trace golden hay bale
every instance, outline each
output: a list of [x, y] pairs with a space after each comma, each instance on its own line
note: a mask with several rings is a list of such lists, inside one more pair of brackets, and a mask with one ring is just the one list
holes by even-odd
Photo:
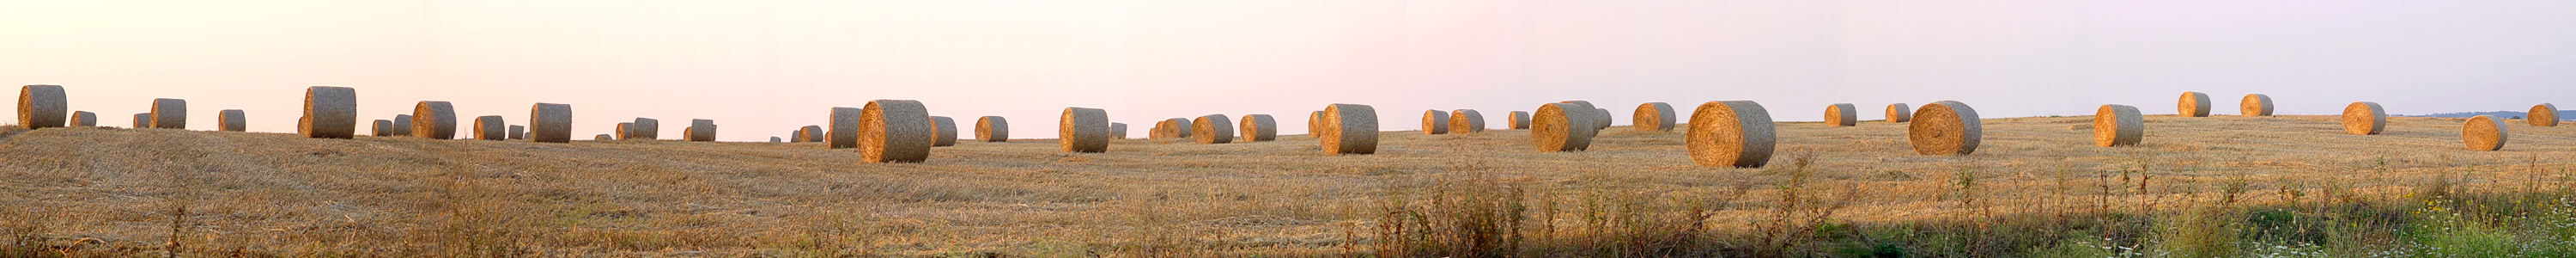
[[1128, 128], [1127, 124], [1112, 122], [1110, 129], [1110, 134], [1113, 139], [1123, 140], [1128, 139], [1127, 128]]
[[1534, 115], [1531, 129], [1533, 145], [1541, 152], [1558, 152], [1587, 150], [1592, 137], [1597, 134], [1592, 117], [1594, 112], [1585, 112], [1592, 109], [1573, 103], [1552, 103], [1543, 105]]
[[1274, 120], [1270, 115], [1264, 114], [1252, 114], [1241, 116], [1238, 124], [1239, 142], [1275, 141], [1277, 133], [1277, 128]]
[[607, 134], [599, 134], [594, 137], [594, 141], [610, 141], [615, 139], [613, 135]]
[[1695, 110], [1686, 133], [1687, 148], [1695, 163], [1702, 166], [1755, 168], [1765, 166], [1776, 146], [1775, 125], [1764, 107], [1753, 101], [1740, 101], [1713, 101], [1704, 103]]
[[424, 138], [445, 140], [455, 138], [458, 119], [450, 103], [442, 101], [421, 101], [416, 104], [412, 118], [412, 126], [409, 130], [413, 136]]
[[1108, 116], [1104, 110], [1092, 108], [1068, 107], [1063, 110], [1060, 118], [1058, 139], [1060, 150], [1064, 152], [1091, 153], [1105, 152], [1111, 140], [1111, 128]]
[[629, 135], [633, 132], [635, 125], [631, 122], [619, 122], [613, 132], [618, 140], [622, 140], [631, 139]]
[[2375, 102], [2355, 102], [2347, 106], [2341, 118], [2342, 123], [2348, 133], [2356, 135], [2373, 135], [2381, 133], [2384, 129], [2386, 124], [2386, 115], [2383, 108]]
[[411, 131], [412, 125], [412, 115], [404, 114], [397, 114], [391, 121], [393, 125], [391, 129], [392, 134], [386, 136], [408, 136], [412, 135]]
[[1887, 106], [1885, 112], [1886, 121], [1892, 123], [1905, 123], [1910, 121], [1912, 117], [1912, 110], [1906, 103], [1895, 103]]
[[371, 136], [377, 136], [381, 137], [386, 136], [392, 136], [393, 131], [391, 127], [395, 126], [391, 120], [374, 120], [372, 124]]
[[1189, 129], [1192, 124], [1191, 120], [1184, 118], [1170, 118], [1157, 123], [1156, 127], [1152, 128], [1151, 139], [1175, 138], [1185, 138], [1190, 137], [1190, 133]]
[[531, 113], [526, 138], [535, 142], [556, 143], [567, 143], [571, 141], [571, 133], [573, 122], [573, 111], [568, 104], [546, 103], [534, 103], [531, 108]]
[[1192, 122], [1188, 127], [1190, 137], [1193, 141], [1203, 144], [1220, 144], [1233, 142], [1235, 134], [1233, 124], [1222, 114], [1213, 114], [1200, 117]]
[[1509, 115], [1507, 127], [1510, 129], [1529, 129], [1530, 125], [1530, 114], [1526, 111], [1511, 111]]
[[1478, 111], [1471, 109], [1458, 109], [1450, 112], [1448, 130], [1453, 134], [1457, 134], [1480, 133], [1486, 129], [1484, 117]]
[[989, 142], [1004, 142], [1008, 140], [1008, 132], [1009, 128], [1007, 122], [1003, 117], [995, 116], [984, 116], [979, 118], [975, 132], [976, 139], [980, 141]]
[[2559, 110], [2552, 104], [2546, 103], [2542, 103], [2531, 108], [2526, 115], [2527, 120], [2532, 126], [2543, 127], [2553, 127], [2559, 124], [2560, 120], [2557, 115]]
[[1632, 114], [1633, 128], [1640, 131], [1651, 132], [1669, 132], [1675, 127], [1677, 114], [1669, 104], [1660, 102], [1651, 102], [1640, 104]]
[[1919, 155], [1963, 155], [1972, 154], [1981, 143], [1982, 135], [1981, 121], [1975, 110], [1963, 103], [1952, 101], [1939, 101], [1923, 105], [1914, 113], [1915, 117], [1909, 126], [1909, 139]]
[[711, 142], [716, 141], [716, 136], [719, 129], [718, 125], [714, 124], [713, 120], [707, 119], [692, 119], [691, 124], [684, 133], [684, 140], [688, 141], [707, 142]]
[[77, 127], [97, 127], [97, 117], [95, 113], [84, 111], [73, 111], [69, 117], [67, 123], [68, 126]]
[[525, 132], [526, 128], [522, 125], [510, 125], [508, 128], [506, 138], [510, 140], [521, 140], [525, 139]]
[[1437, 110], [1427, 110], [1423, 116], [1420, 129], [1423, 133], [1431, 135], [1443, 134], [1448, 133], [1449, 115], [1451, 113]]
[[22, 87], [17, 107], [17, 124], [30, 129], [38, 129], [54, 127], [64, 127], [67, 123], [68, 106], [65, 91], [60, 85], [26, 85]]
[[2269, 96], [2262, 94], [2248, 94], [2240, 100], [2240, 111], [2242, 116], [2249, 117], [2269, 116], [2273, 115], [2275, 108], [2274, 104]]
[[878, 163], [887, 163], [898, 162], [915, 163], [927, 160], [932, 146], [932, 136], [936, 133], [925, 106], [915, 100], [873, 100], [865, 106], [862, 114], [860, 148], [863, 161]]
[[2107, 104], [2097, 109], [2097, 113], [2093, 121], [2093, 135], [2097, 146], [2105, 147], [2124, 146], [2133, 146], [2142, 140], [2145, 129], [2143, 115], [2135, 107], [2123, 105]]
[[242, 132], [246, 130], [246, 115], [243, 110], [235, 109], [228, 109], [226, 110], [219, 110], [218, 120], [218, 131]]
[[504, 140], [507, 136], [505, 130], [506, 125], [502, 116], [481, 116], [474, 119], [471, 135], [473, 139], [488, 140]]
[[1311, 111], [1308, 123], [1309, 127], [1306, 132], [1311, 137], [1316, 137], [1318, 133], [1324, 130], [1322, 126], [1324, 121], [1322, 118], [1323, 116], [1323, 111]]
[[858, 148], [858, 140], [863, 110], [859, 108], [833, 107], [827, 123], [828, 127], [822, 140], [825, 141], [828, 149]]
[[821, 126], [811, 125], [799, 128], [802, 138], [802, 142], [820, 142], [824, 141], [826, 132]]
[[941, 116], [932, 116], [931, 118], [936, 130], [933, 140], [933, 147], [941, 147], [954, 146], [959, 134], [956, 124], [952, 118]]
[[657, 119], [647, 118], [637, 118], [621, 131], [626, 134], [620, 136], [620, 140], [632, 140], [636, 139], [649, 140], [658, 140], [658, 131], [659, 127]]
[[2185, 92], [2180, 97], [2178, 104], [2178, 115], [2186, 117], [2207, 117], [2210, 113], [2211, 105], [2207, 94], [2196, 92]]
[[1317, 134], [1322, 153], [1327, 155], [1350, 154], [1373, 154], [1377, 148], [1379, 126], [1375, 111], [1372, 106], [1357, 104], [1330, 104], [1323, 112], [1323, 131]]
[[132, 128], [150, 128], [151, 113], [138, 113], [133, 120], [134, 124]]
[[149, 124], [150, 128], [175, 129], [185, 129], [186, 125], [187, 111], [185, 100], [179, 99], [159, 98], [154, 100], [151, 110]]
[[1558, 103], [1574, 104], [1584, 109], [1573, 110], [1577, 112], [1588, 111], [1593, 111], [1592, 114], [1587, 114], [1583, 116], [1591, 119], [1588, 123], [1594, 126], [1594, 131], [1597, 135], [1598, 130], [1608, 128], [1611, 123], [1607, 110], [1599, 108], [1587, 101], [1579, 100], [1572, 100], [1568, 101], [1562, 101]]
[[303, 117], [310, 122], [301, 124], [299, 130], [305, 137], [347, 139], [354, 135], [357, 118], [357, 101], [353, 87], [314, 86], [308, 87], [304, 100]]
[[1826, 123], [1829, 127], [1844, 127], [1855, 126], [1857, 122], [1856, 106], [1848, 103], [1836, 103], [1829, 106], [1822, 121]]
[[2508, 131], [2502, 120], [2480, 115], [2468, 119], [2462, 130], [2461, 137], [2469, 150], [2480, 151], [2493, 151], [2500, 150], [2506, 143], [2508, 139]]

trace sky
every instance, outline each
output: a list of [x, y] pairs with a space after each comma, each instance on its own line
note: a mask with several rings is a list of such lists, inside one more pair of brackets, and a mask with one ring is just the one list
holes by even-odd
[[64, 84], [72, 109], [99, 113], [104, 126], [124, 126], [154, 98], [188, 99], [193, 130], [212, 130], [217, 109], [245, 109], [253, 132], [293, 132], [304, 87], [323, 85], [357, 88], [362, 122], [408, 113], [418, 100], [451, 101], [463, 116], [499, 115], [523, 125], [532, 103], [572, 104], [577, 140], [639, 117], [659, 118], [665, 135], [675, 135], [693, 119], [714, 119], [724, 141], [760, 141], [825, 121], [831, 107], [860, 107], [872, 99], [920, 99], [933, 114], [971, 125], [980, 116], [1008, 117], [1015, 138], [1051, 138], [1064, 107], [1103, 108], [1136, 137], [1161, 118], [1270, 113], [1284, 134], [1303, 134], [1304, 114], [1335, 102], [1375, 106], [1384, 130], [1415, 130], [1423, 110], [1479, 109], [1497, 127], [1505, 114], [1563, 100], [1587, 100], [1612, 110], [1621, 125], [1639, 103], [1665, 102], [1684, 112], [1708, 100], [1758, 100], [1780, 121], [1817, 121], [1830, 103], [1856, 103], [1871, 120], [1885, 104], [1961, 100], [1988, 118], [2091, 114], [2099, 104], [2123, 104], [2166, 115], [2182, 91], [2200, 91], [2220, 100], [2217, 114], [2234, 114], [2234, 99], [2250, 92], [2271, 95], [2281, 114], [2335, 114], [2352, 101], [2376, 101], [2395, 114], [2526, 109], [2542, 102], [2576, 103], [2576, 2], [2548, 0], [2184, 0], [2162, 1], [2060, 0], [1889, 1], [1563, 0], [980, 0], [958, 1], [816, 0], [683, 1], [673, 0], [235, 0], [0, 0], [0, 85]]

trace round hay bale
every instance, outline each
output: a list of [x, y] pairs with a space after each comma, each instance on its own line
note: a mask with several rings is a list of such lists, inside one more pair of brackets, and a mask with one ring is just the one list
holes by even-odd
[[984, 116], [979, 118], [975, 132], [976, 139], [985, 142], [1006, 142], [1008, 139], [1008, 132], [1009, 128], [1005, 118], [997, 116]]
[[2107, 104], [2097, 109], [2097, 113], [2093, 121], [2093, 135], [2097, 146], [2103, 147], [2126, 146], [2133, 146], [2141, 141], [2145, 130], [2143, 116], [2135, 107], [2123, 105]]
[[534, 103], [531, 108], [531, 113], [526, 137], [534, 142], [557, 143], [567, 143], [571, 141], [571, 133], [573, 122], [573, 111], [568, 104], [544, 103]]
[[933, 140], [933, 147], [941, 147], [954, 146], [959, 134], [956, 124], [952, 118], [941, 116], [932, 116], [931, 118], [936, 130]]
[[138, 129], [143, 128], [150, 128], [151, 113], [139, 113], [135, 115], [133, 122], [133, 127]]
[[1060, 151], [1080, 153], [1096, 153], [1105, 152], [1110, 142], [1112, 128], [1105, 111], [1101, 109], [1074, 107], [1068, 107], [1063, 110], [1060, 118], [1058, 139]]
[[1533, 144], [1540, 152], [1559, 152], [1587, 150], [1591, 139], [1597, 133], [1595, 128], [1588, 125], [1595, 124], [1592, 117], [1594, 112], [1584, 112], [1590, 109], [1571, 103], [1552, 103], [1541, 106], [1534, 115], [1530, 131]]
[[1979, 115], [1970, 107], [1957, 101], [1939, 101], [1923, 105], [1914, 113], [1915, 117], [1910, 123], [1908, 132], [1910, 142], [1919, 155], [1963, 155], [1972, 154], [1981, 143], [1982, 133]]
[[1277, 128], [1274, 120], [1271, 115], [1263, 114], [1242, 115], [1238, 124], [1239, 140], [1243, 142], [1274, 141], [1277, 134]]
[[691, 125], [684, 133], [684, 137], [686, 141], [709, 142], [716, 141], [716, 137], [719, 127], [710, 119], [692, 119]]
[[1224, 115], [1218, 114], [1213, 114], [1200, 117], [1192, 122], [1188, 127], [1190, 137], [1193, 141], [1203, 144], [1220, 144], [1232, 142], [1235, 136], [1234, 127]]
[[1323, 112], [1323, 121], [1322, 132], [1317, 134], [1322, 153], [1327, 155], [1350, 154], [1373, 154], [1377, 148], [1379, 124], [1372, 106], [1358, 104], [1330, 104]]
[[2481, 115], [2468, 119], [2462, 130], [2462, 138], [2468, 149], [2475, 151], [2493, 151], [2500, 150], [2506, 143], [2508, 139], [2507, 129], [2502, 120], [2487, 116]]
[[303, 116], [311, 121], [299, 129], [306, 138], [324, 138], [347, 139], [354, 135], [357, 118], [357, 100], [353, 87], [313, 86], [307, 89], [304, 101]]
[[67, 123], [68, 107], [66, 94], [63, 88], [57, 85], [26, 85], [22, 87], [17, 107], [17, 124], [30, 129], [39, 129], [57, 127], [64, 127]]
[[374, 120], [372, 124], [371, 136], [385, 137], [394, 135], [392, 127], [395, 126], [391, 120], [379, 120]]
[[618, 140], [633, 139], [628, 136], [632, 134], [634, 125], [632, 122], [619, 122], [613, 132]]
[[1311, 111], [1308, 123], [1309, 127], [1306, 133], [1311, 137], [1318, 137], [1319, 133], [1323, 131], [1324, 120], [1323, 119], [1323, 111]]
[[74, 111], [70, 116], [66, 125], [76, 127], [97, 127], [97, 117], [95, 113], [86, 111]]
[[1887, 106], [1885, 112], [1886, 121], [1892, 123], [1905, 123], [1911, 120], [1913, 111], [1906, 103], [1895, 103]]
[[412, 120], [413, 122], [412, 115], [404, 114], [398, 114], [390, 121], [394, 124], [390, 129], [393, 133], [387, 136], [411, 136]]
[[506, 139], [506, 125], [502, 116], [481, 116], [474, 119], [471, 135], [473, 139], [486, 140], [502, 140]]
[[859, 108], [833, 107], [831, 110], [829, 119], [827, 123], [828, 128], [822, 140], [826, 142], [827, 148], [832, 149], [855, 148], [859, 146], [858, 140], [863, 110]]
[[2185, 92], [2180, 97], [2177, 108], [2178, 115], [2186, 117], [2204, 117], [2208, 116], [2211, 110], [2211, 104], [2207, 95], [2203, 93], [2195, 92]]
[[421, 101], [416, 104], [412, 118], [412, 126], [409, 131], [416, 137], [445, 140], [455, 138], [458, 119], [449, 102], [441, 101]]
[[2381, 133], [2384, 129], [2386, 124], [2386, 114], [2381, 106], [2374, 102], [2355, 102], [2348, 105], [2341, 118], [2342, 123], [2347, 133], [2357, 135], [2373, 135]]
[[1171, 118], [1157, 123], [1152, 133], [1152, 139], [1175, 138], [1186, 138], [1190, 137], [1190, 133], [1189, 129], [1192, 124], [1191, 120], [1184, 118]]
[[2558, 117], [2558, 109], [2552, 104], [2546, 103], [2542, 103], [2531, 108], [2526, 115], [2527, 120], [2532, 126], [2541, 127], [2553, 127], [2559, 124], [2561, 120]]
[[821, 126], [811, 125], [799, 128], [803, 138], [802, 142], [820, 142], [824, 141], [826, 132]]
[[1444, 134], [1448, 132], [1449, 113], [1437, 110], [1427, 110], [1423, 116], [1421, 126], [1421, 131], [1430, 135]]
[[2275, 106], [2271, 99], [2267, 95], [2261, 94], [2246, 94], [2240, 101], [2240, 111], [2242, 116], [2249, 117], [2271, 116], [2274, 112]]
[[1509, 113], [1507, 124], [1509, 129], [1530, 129], [1530, 113], [1526, 111], [1513, 111]]
[[1776, 146], [1775, 126], [1766, 109], [1754, 101], [1740, 101], [1713, 101], [1704, 103], [1695, 110], [1686, 133], [1686, 142], [1694, 163], [1702, 166], [1756, 168], [1766, 165]]
[[1650, 132], [1670, 132], [1676, 124], [1676, 115], [1674, 110], [1669, 104], [1660, 102], [1652, 102], [1640, 104], [1632, 114], [1633, 128], [1639, 131]]
[[632, 122], [631, 126], [627, 128], [629, 131], [627, 137], [620, 139], [631, 139], [658, 140], [658, 129], [660, 128], [657, 119], [639, 117]]
[[1480, 112], [1472, 109], [1459, 109], [1451, 111], [1448, 129], [1453, 134], [1458, 134], [1479, 133], [1485, 130], [1485, 121]]
[[225, 110], [219, 110], [219, 116], [218, 131], [241, 132], [246, 131], [246, 115], [243, 110], [235, 109], [227, 109]]
[[608, 134], [599, 134], [594, 137], [594, 141], [611, 141], [615, 139], [612, 135]]
[[1127, 128], [1128, 128], [1127, 124], [1114, 122], [1110, 124], [1110, 134], [1113, 139], [1121, 140], [1128, 139]]
[[1855, 126], [1857, 122], [1856, 108], [1853, 104], [1845, 103], [1838, 103], [1829, 105], [1823, 120], [1829, 127], [1844, 127]]
[[864, 108], [862, 115], [860, 149], [864, 161], [878, 163], [891, 163], [896, 162], [915, 163], [925, 161], [929, 155], [932, 143], [932, 137], [936, 132], [926, 109], [920, 102], [911, 100], [875, 100], [869, 102]]
[[185, 100], [179, 99], [159, 98], [154, 100], [151, 110], [149, 124], [151, 128], [174, 129], [185, 129], [186, 125], [187, 111]]
[[769, 142], [772, 143], [782, 143], [783, 139], [781, 137], [773, 136], [769, 138]]
[[1595, 115], [1593, 116], [1595, 123], [1594, 131], [1596, 134], [1600, 131], [1612, 127], [1613, 114], [1605, 108], [1595, 108]]
[[525, 132], [526, 128], [522, 125], [509, 125], [508, 128], [506, 138], [509, 140], [521, 140], [525, 139]]

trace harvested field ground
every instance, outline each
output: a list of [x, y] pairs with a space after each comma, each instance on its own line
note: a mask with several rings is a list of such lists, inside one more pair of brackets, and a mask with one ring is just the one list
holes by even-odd
[[[218, 256], [240, 253], [292, 256], [720, 256], [963, 255], [1060, 256], [1556, 255], [1565, 256], [1772, 255], [1788, 253], [1833, 256], [1897, 253], [1921, 256], [2042, 256], [2096, 245], [2173, 251], [2196, 224], [2170, 219], [2257, 214], [2276, 209], [2352, 231], [2413, 227], [2416, 218], [2349, 218], [2355, 212], [2441, 207], [2429, 195], [2567, 193], [2571, 157], [2576, 159], [2576, 127], [2535, 128], [2509, 121], [2512, 142], [2498, 152], [2464, 151], [2458, 136], [2462, 119], [2392, 117], [2384, 135], [2345, 135], [2336, 116], [2204, 117], [2147, 116], [2147, 138], [2136, 147], [2093, 147], [2089, 116], [1986, 119], [1984, 145], [1968, 156], [1916, 156], [1907, 144], [1905, 124], [1870, 122], [1830, 129], [1821, 123], [1781, 123], [1776, 158], [1762, 169], [1694, 167], [1681, 142], [1687, 125], [1659, 134], [1607, 128], [1587, 152], [1537, 152], [1528, 147], [1528, 131], [1495, 129], [1477, 135], [1384, 134], [1375, 155], [1322, 156], [1313, 137], [1285, 136], [1266, 142], [1195, 144], [1186, 139], [1115, 140], [1107, 153], [1060, 154], [1054, 141], [958, 142], [919, 164], [864, 164], [855, 150], [829, 150], [821, 143], [577, 141], [568, 144], [359, 136], [352, 140], [300, 138], [291, 134], [88, 128], [0, 131], [0, 221], [9, 254]], [[2315, 241], [2274, 239], [2249, 233], [2226, 239], [2243, 243], [2312, 243], [2319, 252], [2365, 252], [2408, 242], [2410, 235], [2345, 232]], [[2263, 232], [2261, 223], [2216, 218], [2219, 232]], [[2260, 246], [2228, 245], [2242, 254], [2267, 250]]]

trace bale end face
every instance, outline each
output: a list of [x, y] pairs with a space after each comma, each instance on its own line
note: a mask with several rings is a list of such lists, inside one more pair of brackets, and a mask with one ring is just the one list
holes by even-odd
[[1703, 166], [1754, 168], [1766, 165], [1776, 145], [1775, 125], [1771, 120], [1766, 109], [1752, 101], [1711, 101], [1699, 106], [1692, 116], [1686, 136], [1686, 144], [1695, 164]]
[[2561, 121], [2558, 115], [2558, 109], [2552, 104], [2544, 103], [2534, 106], [2526, 115], [2527, 120], [2532, 126], [2541, 127], [2553, 127], [2559, 124]]
[[2357, 135], [2373, 135], [2381, 133], [2384, 129], [2386, 124], [2386, 114], [2379, 104], [2372, 102], [2356, 102], [2347, 106], [2341, 118], [2347, 133]]
[[1375, 111], [1372, 106], [1356, 104], [1329, 104], [1323, 112], [1322, 133], [1316, 133], [1323, 154], [1329, 155], [1350, 154], [1373, 154], [1377, 148], [1379, 126]]
[[2508, 139], [2507, 129], [2502, 120], [2482, 115], [2470, 118], [2463, 126], [2462, 137], [2467, 149], [2475, 151], [2493, 151], [2500, 150], [2506, 143]]
[[1973, 109], [1962, 103], [1954, 101], [1940, 101], [1923, 105], [1914, 114], [1914, 120], [1909, 123], [1908, 138], [1915, 150], [1921, 155], [1971, 155], [1980, 144], [1982, 136], [1980, 119]]
[[26, 85], [22, 87], [17, 107], [17, 124], [29, 129], [39, 129], [66, 126], [69, 114], [66, 93], [62, 87], [57, 85]]
[[2240, 111], [2242, 116], [2250, 117], [2272, 116], [2275, 108], [2271, 98], [2263, 94], [2248, 94], [2240, 100]]
[[1220, 144], [1233, 142], [1235, 137], [1234, 128], [1229, 119], [1219, 113], [1200, 117], [1192, 121], [1187, 130], [1190, 132], [1190, 138], [1195, 142], [1203, 144]]
[[2094, 138], [2096, 145], [2102, 147], [2133, 146], [2142, 140], [2144, 129], [2143, 115], [2134, 107], [2123, 105], [2104, 105], [2099, 108], [2093, 122]]

